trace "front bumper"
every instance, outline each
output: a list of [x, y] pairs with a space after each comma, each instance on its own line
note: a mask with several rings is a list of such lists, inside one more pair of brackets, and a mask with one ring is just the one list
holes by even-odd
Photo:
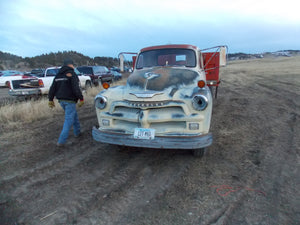
[[107, 76], [103, 75], [105, 76], [99, 76], [99, 79], [98, 77], [100, 84], [106, 82], [112, 82], [113, 80], [113, 76]]
[[9, 95], [14, 96], [29, 96], [40, 95], [41, 93], [42, 92], [38, 89], [34, 89], [28, 90], [28, 89], [26, 90], [9, 90]]
[[125, 134], [113, 132], [104, 131], [100, 130], [95, 127], [93, 127], [92, 133], [94, 140], [104, 143], [126, 146], [138, 147], [151, 148], [174, 149], [197, 149], [206, 147], [211, 145], [213, 140], [211, 132], [204, 135], [194, 136], [185, 136], [181, 135], [175, 136], [157, 136], [153, 139], [149, 140], [141, 139], [135, 139], [132, 134]]

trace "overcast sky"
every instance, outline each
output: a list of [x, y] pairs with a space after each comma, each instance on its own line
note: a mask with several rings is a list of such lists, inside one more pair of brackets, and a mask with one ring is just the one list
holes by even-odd
[[165, 44], [192, 44], [202, 48], [212, 47], [218, 45], [228, 45], [230, 52], [258, 53], [288, 49], [300, 50], [300, 4], [298, 0], [204, 0], [72, 0], [0, 0], [0, 50], [25, 57], [29, 57], [47, 53], [68, 50], [73, 50], [92, 57], [99, 56], [106, 56], [117, 57], [118, 53], [122, 51], [136, 52], [143, 47]]

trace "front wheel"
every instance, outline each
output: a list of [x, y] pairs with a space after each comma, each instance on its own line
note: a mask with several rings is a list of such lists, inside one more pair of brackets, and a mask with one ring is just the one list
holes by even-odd
[[214, 96], [214, 93], [213, 86], [209, 86], [209, 90], [210, 90], [212, 96]]
[[193, 150], [193, 154], [195, 157], [202, 158], [204, 156], [205, 152], [205, 148], [198, 148], [200, 149], [195, 149]]

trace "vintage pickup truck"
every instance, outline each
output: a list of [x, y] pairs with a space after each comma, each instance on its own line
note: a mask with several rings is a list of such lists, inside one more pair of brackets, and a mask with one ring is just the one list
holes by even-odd
[[209, 132], [212, 112], [212, 105], [213, 101], [212, 92], [209, 87], [219, 87], [219, 67], [226, 65], [226, 46], [220, 46], [209, 49], [202, 50], [192, 45], [164, 45], [144, 48], [133, 58], [134, 72], [128, 77], [126, 86], [120, 86], [110, 87], [106, 84], [106, 90], [100, 92], [95, 98], [95, 107], [99, 126], [93, 128], [92, 133], [94, 139], [100, 142], [123, 146], [172, 149], [186, 149], [193, 150], [194, 155], [203, 157], [206, 147], [212, 144], [212, 134]]
[[[50, 67], [45, 70], [45, 71], [43, 75], [26, 79], [22, 79], [16, 80], [11, 81], [9, 86], [10, 86], [9, 94], [12, 96], [31, 96], [48, 94], [51, 85], [55, 76], [58, 72], [60, 68], [61, 67]], [[75, 72], [78, 76], [80, 83], [81, 88], [85, 89], [91, 87], [92, 84], [91, 79], [89, 76], [82, 75], [76, 68]]]

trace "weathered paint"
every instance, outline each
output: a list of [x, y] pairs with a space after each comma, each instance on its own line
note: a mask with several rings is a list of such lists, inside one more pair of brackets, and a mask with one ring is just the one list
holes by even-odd
[[199, 74], [195, 71], [188, 69], [175, 69], [171, 67], [169, 68], [153, 68], [141, 70], [137, 70], [128, 78], [127, 83], [130, 87], [137, 87], [143, 90], [147, 90], [162, 91], [172, 86], [172, 90], [182, 88], [182, 85], [190, 85], [194, 83], [197, 78], [199, 79]]
[[172, 114], [172, 118], [183, 118], [185, 116], [182, 114]]
[[173, 97], [174, 95], [178, 90], [178, 88], [172, 88], [171, 92], [169, 94], [170, 97]]
[[112, 113], [106, 112], [106, 115], [114, 117], [122, 117], [125, 115], [122, 113]]

